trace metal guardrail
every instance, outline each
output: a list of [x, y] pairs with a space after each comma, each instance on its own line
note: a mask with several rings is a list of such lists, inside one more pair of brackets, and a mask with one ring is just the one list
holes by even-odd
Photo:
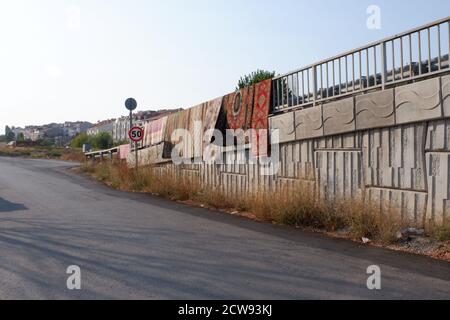
[[106, 150], [104, 150], [89, 152], [85, 153], [86, 160], [87, 159], [93, 159], [98, 158], [102, 159], [106, 156], [110, 157], [111, 158], [116, 154], [119, 152], [119, 148], [117, 147]]
[[[98, 158], [100, 159], [104, 159], [105, 157], [112, 158], [119, 153], [119, 147], [115, 147], [110, 149], [104, 150], [94, 151], [90, 152], [86, 152], [85, 155], [86, 159], [94, 159]], [[148, 147], [138, 146], [137, 150], [139, 151], [144, 149]], [[130, 153], [135, 152], [134, 144], [133, 142], [133, 147], [130, 148]]]
[[326, 101], [332, 100], [371, 90], [382, 89], [396, 84], [450, 71], [449, 63], [450, 45], [450, 16], [443, 19], [356, 49], [275, 78], [272, 84], [272, 112], [277, 113], [293, 108], [307, 108]]

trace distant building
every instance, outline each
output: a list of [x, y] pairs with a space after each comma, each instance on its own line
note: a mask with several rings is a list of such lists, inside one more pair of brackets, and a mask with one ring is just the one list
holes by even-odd
[[16, 138], [17, 140], [18, 135], [23, 134], [25, 137], [25, 129], [19, 127], [15, 127], [11, 130], [13, 131]]
[[45, 138], [52, 139], [65, 136], [64, 135], [64, 130], [62, 126], [54, 123], [44, 126], [42, 130], [44, 133]]
[[83, 122], [79, 121], [77, 122], [65, 122], [63, 125], [64, 133], [66, 137], [72, 138], [81, 133], [85, 133], [88, 129], [92, 127], [92, 124], [88, 122]]
[[94, 135], [105, 132], [110, 133], [112, 136], [113, 134], [113, 130], [115, 119], [110, 120], [102, 121], [94, 125], [90, 128], [87, 130], [87, 134], [91, 136]]
[[42, 127], [32, 126], [27, 126], [29, 127], [25, 127], [24, 134], [24, 136], [25, 140], [34, 141], [34, 142], [40, 140], [44, 138], [44, 132]]
[[115, 120], [113, 124], [113, 129], [112, 134], [114, 143], [115, 142], [120, 142], [128, 139], [128, 132], [130, 128], [130, 124], [129, 117], [122, 117], [120, 118]]
[[79, 121], [75, 122], [66, 122], [62, 124], [54, 123], [38, 126], [27, 126], [23, 129], [21, 128], [14, 128], [13, 132], [15, 133], [16, 137], [22, 132], [26, 141], [36, 141], [44, 139], [48, 139], [53, 140], [58, 142], [58, 145], [67, 145], [73, 137], [80, 133], [85, 132], [93, 125], [88, 122]]

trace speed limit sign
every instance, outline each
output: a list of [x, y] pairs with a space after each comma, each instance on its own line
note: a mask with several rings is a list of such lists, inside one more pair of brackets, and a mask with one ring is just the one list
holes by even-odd
[[134, 142], [138, 142], [142, 140], [143, 140], [144, 136], [144, 131], [142, 128], [138, 127], [134, 127], [130, 129], [128, 133], [130, 139]]

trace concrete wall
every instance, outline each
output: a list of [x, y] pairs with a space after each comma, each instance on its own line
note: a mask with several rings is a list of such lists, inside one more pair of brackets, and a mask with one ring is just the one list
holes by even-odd
[[195, 178], [214, 188], [218, 188], [229, 194], [253, 193], [263, 190], [270, 191], [281, 187], [307, 183], [315, 187], [319, 196], [328, 199], [339, 197], [351, 198], [362, 196], [379, 204], [380, 209], [388, 205], [398, 208], [403, 216], [423, 225], [427, 219], [440, 223], [450, 215], [450, 76], [444, 76], [372, 93], [364, 94], [303, 110], [293, 111], [270, 117], [270, 129], [280, 129], [280, 171], [274, 176], [264, 176], [260, 174], [260, 166], [253, 164], [239, 164], [238, 159], [248, 159], [249, 151], [241, 151], [226, 155], [226, 163], [213, 165], [203, 164], [175, 166], [171, 163], [160, 164], [160, 171], [170, 170], [180, 175]]
[[[399, 208], [403, 216], [422, 223], [430, 219], [440, 224], [450, 213], [449, 175], [450, 155], [449, 143], [450, 133], [450, 76], [443, 76], [373, 93], [360, 95], [339, 101], [326, 104], [316, 108], [288, 113], [271, 118], [272, 128], [276, 128], [279, 123], [293, 123], [295, 134], [289, 129], [289, 125], [280, 127], [283, 143], [282, 162], [286, 169], [282, 171], [281, 179], [293, 177], [297, 179], [302, 178], [295, 174], [295, 168], [313, 166], [314, 177], [320, 191], [325, 197], [353, 197], [360, 194], [380, 204], [380, 208], [387, 205]], [[313, 147], [301, 148], [304, 143], [312, 143]], [[304, 158], [313, 159], [305, 163]]]

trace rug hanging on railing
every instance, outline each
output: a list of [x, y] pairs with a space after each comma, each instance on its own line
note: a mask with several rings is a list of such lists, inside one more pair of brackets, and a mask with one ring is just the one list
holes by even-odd
[[164, 136], [164, 141], [167, 142], [171, 142], [172, 135], [178, 124], [178, 119], [181, 113], [181, 111], [174, 113], [168, 115], [168, 118], [166, 124]]
[[201, 104], [190, 109], [189, 134], [190, 132], [190, 144], [189, 148], [190, 154], [187, 154], [187, 158], [194, 158], [201, 157], [202, 153], [203, 139], [203, 121], [205, 108], [205, 104]]
[[214, 100], [210, 101], [206, 103], [206, 109], [203, 124], [204, 122], [204, 128], [203, 126], [204, 134], [204, 140], [205, 144], [209, 144], [211, 142], [212, 136], [212, 132], [207, 132], [216, 128], [216, 126], [222, 105], [223, 97], [221, 97]]
[[150, 146], [158, 144], [164, 141], [165, 128], [167, 123], [168, 117], [164, 117], [159, 119], [151, 121], [146, 123], [145, 128], [145, 144], [146, 146]]
[[163, 156], [166, 160], [171, 158], [171, 153], [173, 148], [172, 139], [172, 135], [176, 128], [178, 124], [178, 119], [180, 115], [181, 112], [177, 112], [169, 115], [167, 118], [164, 135], [164, 149]]
[[150, 121], [146, 121], [148, 122], [145, 122], [143, 127], [144, 131], [144, 135], [143, 144], [144, 147], [148, 147], [151, 146], [150, 128], [151, 121], [150, 123]]
[[118, 156], [119, 154], [119, 159], [124, 160], [122, 159], [127, 159], [128, 155], [130, 152], [131, 148], [130, 144], [125, 144], [120, 146], [119, 145], [119, 149]]
[[178, 118], [178, 123], [176, 127], [180, 131], [172, 138], [172, 143], [174, 147], [177, 145], [182, 144], [179, 149], [179, 156], [183, 158], [190, 158], [190, 150], [191, 146], [190, 141], [191, 140], [189, 128], [190, 126], [190, 117], [191, 109], [187, 109], [180, 112], [180, 116]]
[[250, 129], [253, 104], [254, 92], [254, 86], [249, 86], [238, 91], [234, 93], [228, 95], [224, 97], [224, 105], [226, 113], [227, 123], [227, 128], [235, 130], [241, 129], [245, 130]]
[[270, 106], [270, 101], [272, 84], [272, 80], [270, 79], [261, 82], [255, 85], [254, 103], [253, 107], [252, 122], [251, 126], [252, 130], [251, 145], [252, 143], [252, 155], [256, 157], [261, 156], [268, 156], [268, 128], [269, 130], [268, 118]]

